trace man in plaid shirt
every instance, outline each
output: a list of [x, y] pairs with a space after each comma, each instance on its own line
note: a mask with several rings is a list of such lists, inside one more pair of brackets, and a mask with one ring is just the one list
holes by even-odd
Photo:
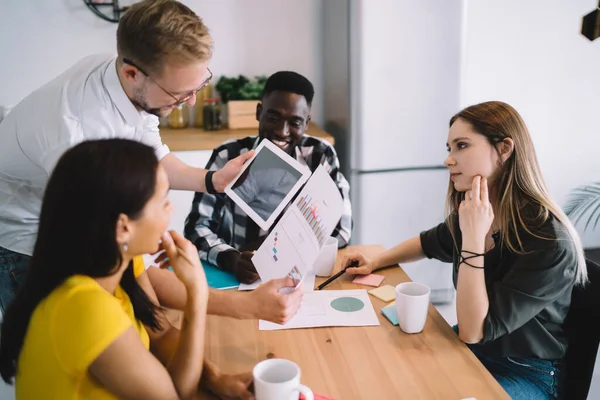
[[[327, 142], [318, 138], [305, 135], [310, 119], [310, 109], [314, 93], [313, 85], [304, 77], [294, 72], [282, 71], [274, 74], [267, 80], [261, 102], [257, 107], [256, 117], [259, 122], [259, 136], [250, 137], [226, 142], [214, 150], [206, 169], [215, 171], [221, 169], [228, 161], [257, 147], [261, 140], [266, 139], [271, 141], [302, 164], [308, 166], [312, 172], [321, 164], [337, 185], [342, 196], [344, 208], [342, 216], [333, 233], [338, 240], [338, 247], [345, 247], [350, 240], [352, 224], [349, 184], [339, 170], [339, 162], [333, 146]], [[259, 278], [251, 259], [253, 250], [258, 248], [269, 232], [261, 230], [230, 198], [223, 194], [211, 194], [197, 192], [194, 197], [190, 214], [186, 220], [184, 232], [186, 237], [195, 244], [202, 259], [234, 274], [239, 281], [250, 284]]]

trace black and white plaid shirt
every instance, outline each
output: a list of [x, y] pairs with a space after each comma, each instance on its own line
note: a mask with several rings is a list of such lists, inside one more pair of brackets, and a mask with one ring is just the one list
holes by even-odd
[[[194, 197], [191, 210], [186, 220], [184, 229], [185, 237], [194, 243], [198, 249], [201, 259], [218, 266], [217, 258], [220, 253], [234, 249], [240, 251], [255, 250], [269, 233], [259, 228], [250, 217], [227, 196], [222, 193], [214, 195], [196, 192]], [[308, 166], [312, 172], [321, 164], [330, 175], [338, 187], [343, 199], [343, 211], [342, 216], [332, 235], [338, 239], [339, 247], [345, 247], [350, 240], [352, 225], [351, 205], [349, 197], [349, 184], [339, 170], [339, 163], [337, 155], [332, 145], [325, 141], [315, 137], [305, 135], [295, 150], [295, 159], [302, 164]], [[227, 141], [214, 150], [205, 169], [214, 170], [221, 169], [228, 161], [258, 146], [260, 138], [255, 136], [237, 140]]]

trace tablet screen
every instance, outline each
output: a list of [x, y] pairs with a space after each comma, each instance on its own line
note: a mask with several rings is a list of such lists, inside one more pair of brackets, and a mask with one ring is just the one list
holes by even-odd
[[285, 198], [303, 176], [302, 172], [299, 171], [272, 151], [269, 147], [264, 147], [256, 156], [249, 165], [232, 186], [231, 189], [239, 198], [263, 220], [267, 221]]

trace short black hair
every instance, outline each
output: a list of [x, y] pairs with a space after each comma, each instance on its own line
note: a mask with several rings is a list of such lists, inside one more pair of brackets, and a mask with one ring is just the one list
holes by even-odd
[[280, 71], [271, 75], [267, 80], [261, 98], [263, 98], [271, 93], [275, 91], [281, 91], [295, 93], [304, 96], [309, 107], [311, 106], [314, 95], [314, 89], [312, 83], [305, 77], [293, 71]]

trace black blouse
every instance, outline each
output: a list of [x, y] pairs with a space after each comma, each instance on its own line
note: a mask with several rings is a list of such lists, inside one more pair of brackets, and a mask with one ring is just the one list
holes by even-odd
[[[484, 322], [483, 339], [474, 347], [488, 356], [517, 357], [536, 357], [542, 359], [555, 360], [564, 357], [567, 344], [563, 328], [563, 324], [569, 308], [572, 290], [576, 275], [577, 256], [571, 238], [561, 223], [551, 216], [541, 226], [535, 233], [551, 240], [536, 237], [526, 232], [519, 233], [526, 254], [515, 253], [502, 243], [498, 234], [494, 235], [495, 247], [484, 255], [484, 269], [487, 295], [489, 299], [489, 309]], [[444, 222], [420, 235], [422, 249], [427, 257], [453, 263], [453, 279], [455, 288], [457, 283], [459, 263], [459, 251], [462, 241], [458, 218], [454, 217], [455, 235], [457, 242], [455, 246], [448, 224]]]

